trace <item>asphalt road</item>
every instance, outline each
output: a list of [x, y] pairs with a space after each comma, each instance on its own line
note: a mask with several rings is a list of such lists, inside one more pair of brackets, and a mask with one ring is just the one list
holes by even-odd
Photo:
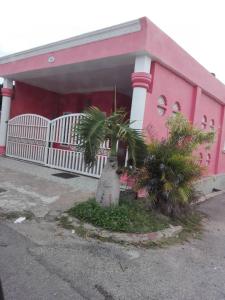
[[48, 270], [41, 262], [35, 259], [30, 251], [35, 246], [29, 239], [25, 238], [12, 229], [0, 223], [0, 273], [2, 277], [3, 289], [5, 292], [5, 299], [16, 299], [20, 300], [31, 299], [74, 299], [84, 299], [71, 286], [68, 282], [65, 281], [52, 270]]
[[60, 230], [54, 223], [34, 222], [26, 222], [22, 224], [13, 224], [5, 221], [0, 223], [0, 276], [2, 280], [6, 300], [23, 300], [80, 299], [137, 300], [141, 299], [160, 300], [225, 300], [225, 195], [221, 195], [201, 205], [201, 210], [207, 213], [209, 217], [205, 225], [205, 230], [201, 239], [193, 240], [182, 245], [175, 245], [165, 249], [142, 249], [82, 239], [68, 231]]

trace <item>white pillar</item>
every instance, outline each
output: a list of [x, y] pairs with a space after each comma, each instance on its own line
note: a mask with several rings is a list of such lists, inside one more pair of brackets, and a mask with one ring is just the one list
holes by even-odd
[[136, 121], [130, 126], [133, 128], [138, 129], [142, 129], [143, 127], [143, 123], [147, 93], [149, 91], [151, 80], [150, 70], [151, 64], [151, 58], [146, 55], [136, 56], [135, 63], [134, 72], [132, 75], [132, 80], [133, 92], [131, 110], [130, 122]]
[[6, 141], [7, 129], [7, 123], [9, 119], [10, 116], [11, 100], [13, 88], [13, 84], [12, 80], [6, 79], [4, 79], [3, 87], [1, 91], [2, 95], [2, 108], [1, 112], [0, 129], [0, 155], [5, 154]]

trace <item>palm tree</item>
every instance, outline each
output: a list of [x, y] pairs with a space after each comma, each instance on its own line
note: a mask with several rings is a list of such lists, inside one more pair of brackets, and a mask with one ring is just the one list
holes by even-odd
[[102, 172], [101, 178], [99, 180], [96, 193], [96, 200], [103, 206], [117, 205], [119, 200], [120, 192], [120, 184], [118, 172], [118, 161], [117, 157], [118, 151], [117, 143], [122, 142], [127, 146], [129, 161], [132, 161], [132, 166], [135, 167], [142, 161], [142, 157], [146, 152], [146, 148], [141, 131], [136, 130], [130, 127], [130, 124], [126, 117], [126, 113], [122, 110], [114, 112], [108, 117], [96, 107], [90, 107], [85, 113], [85, 117], [81, 120], [79, 125], [75, 129], [75, 133], [80, 137], [80, 143], [79, 147], [84, 154], [85, 163], [91, 168], [96, 161], [96, 157], [101, 145], [104, 141], [109, 140], [111, 147], [106, 164]]

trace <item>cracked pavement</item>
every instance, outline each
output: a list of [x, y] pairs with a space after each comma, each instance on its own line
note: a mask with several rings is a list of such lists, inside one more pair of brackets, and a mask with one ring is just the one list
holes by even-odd
[[42, 220], [38, 222], [34, 220], [18, 224], [2, 220], [0, 224], [0, 274], [3, 282], [3, 286], [7, 300], [22, 299], [34, 300], [39, 299], [102, 299], [121, 300], [152, 299], [207, 300], [221, 300], [225, 298], [225, 194], [215, 197], [200, 205], [200, 210], [209, 215], [204, 224], [205, 229], [201, 239], [197, 239], [181, 244], [159, 249], [146, 249], [101, 242], [96, 240], [82, 238], [68, 230], [57, 227], [55, 223]]
[[4, 211], [31, 209], [37, 218], [27, 220], [20, 224], [14, 224], [12, 220], [0, 219], [0, 277], [2, 281], [6, 300], [42, 300], [61, 299], [121, 300], [225, 300], [225, 194], [219, 195], [199, 205], [199, 209], [209, 216], [204, 222], [204, 231], [201, 239], [194, 239], [183, 244], [157, 249], [147, 249], [110, 243], [104, 243], [97, 240], [79, 237], [71, 231], [58, 227], [53, 218], [51, 223], [42, 217], [49, 211], [58, 209], [63, 211], [76, 201], [87, 198], [95, 189], [97, 181], [89, 178], [81, 177], [66, 181], [52, 176], [55, 170], [4, 158], [0, 158], [0, 188], [8, 191], [0, 193], [0, 209]]

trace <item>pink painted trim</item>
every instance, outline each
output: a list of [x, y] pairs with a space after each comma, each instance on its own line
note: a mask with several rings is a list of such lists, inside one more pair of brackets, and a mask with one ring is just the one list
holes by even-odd
[[4, 155], [6, 151], [6, 147], [4, 146], [0, 146], [0, 155]]
[[149, 93], [151, 86], [151, 74], [143, 72], [134, 72], [136, 73], [132, 73], [131, 77], [132, 85], [133, 89], [135, 87], [141, 87], [146, 88]]
[[11, 97], [12, 97], [13, 93], [13, 90], [8, 88], [2, 88], [1, 91], [2, 96]]

